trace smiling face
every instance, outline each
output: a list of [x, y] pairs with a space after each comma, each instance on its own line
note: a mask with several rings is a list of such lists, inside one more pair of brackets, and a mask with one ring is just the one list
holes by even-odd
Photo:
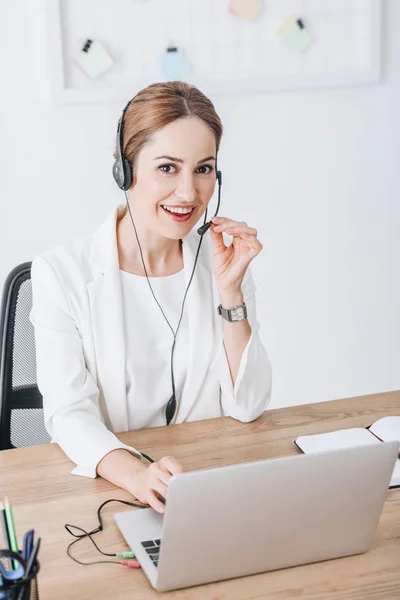
[[154, 133], [139, 153], [133, 169], [134, 175], [134, 183], [129, 191], [133, 202], [135, 214], [140, 220], [142, 227], [165, 238], [172, 239], [180, 239], [189, 233], [205, 211], [214, 191], [216, 180], [215, 166], [216, 150], [216, 141], [214, 133], [208, 125], [197, 117], [184, 117], [171, 123]]

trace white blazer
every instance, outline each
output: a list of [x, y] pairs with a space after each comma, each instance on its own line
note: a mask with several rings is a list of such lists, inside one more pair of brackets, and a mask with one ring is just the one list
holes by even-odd
[[[116, 221], [127, 209], [122, 205], [115, 209], [96, 232], [63, 246], [56, 246], [36, 257], [31, 266], [33, 304], [30, 318], [35, 330], [38, 387], [43, 396], [45, 424], [51, 437], [77, 466], [72, 473], [96, 478], [96, 465], [110, 450], [123, 447], [139, 457], [141, 451], [121, 443], [114, 434], [128, 430], [126, 387], [124, 320], [116, 234]], [[256, 318], [255, 287], [248, 268], [242, 287], [252, 333], [243, 355], [236, 383], [233, 387], [223, 342], [222, 318], [216, 313], [219, 299], [213, 274], [211, 237], [207, 234], [203, 241], [194, 277], [188, 293], [185, 309], [188, 317], [189, 339], [187, 376], [174, 421], [178, 423], [227, 415], [246, 423], [260, 416], [269, 402], [271, 387], [271, 367], [258, 335], [259, 325]], [[187, 283], [191, 274], [199, 241], [198, 233], [194, 229], [183, 241], [184, 276]], [[148, 371], [143, 377], [156, 377], [149, 360]]]

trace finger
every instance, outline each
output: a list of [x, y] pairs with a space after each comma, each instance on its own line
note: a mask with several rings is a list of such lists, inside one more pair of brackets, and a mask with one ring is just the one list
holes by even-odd
[[214, 223], [214, 228], [218, 231], [224, 231], [228, 228], [237, 226], [246, 227], [248, 226], [246, 222], [241, 222], [230, 219], [224, 218], [224, 220], [216, 223]]
[[246, 234], [241, 234], [238, 236], [233, 238], [234, 243], [236, 239], [238, 241], [247, 247], [257, 250], [258, 252], [262, 250], [263, 246], [259, 240], [255, 236]]
[[255, 244], [262, 246], [261, 242], [260, 241], [257, 237], [252, 234], [242, 233], [244, 234], [241, 234], [243, 238]]
[[263, 245], [262, 244], [257, 238], [253, 238], [253, 246], [258, 252], [262, 250], [263, 249]]
[[211, 221], [216, 224], [226, 220], [229, 218], [222, 216], [215, 216], [213, 217], [212, 217]]
[[165, 469], [158, 465], [154, 470], [153, 473], [155, 478], [160, 480], [160, 481], [166, 485], [168, 485], [170, 479], [172, 475], [169, 471]]
[[152, 489], [149, 493], [148, 498], [148, 504], [156, 511], [162, 515], [165, 511], [165, 505], [157, 498], [156, 494]]
[[239, 222], [228, 217], [223, 216], [219, 215], [221, 216], [215, 216], [211, 218], [211, 221], [215, 224], [219, 224], [226, 221], [230, 221], [234, 223], [239, 223]]
[[228, 235], [247, 234], [256, 237], [258, 234], [257, 229], [251, 227], [239, 225], [235, 226], [230, 226], [226, 228], [224, 228], [225, 233], [230, 234]]
[[253, 241], [239, 237], [233, 237], [233, 245], [237, 248], [238, 252], [238, 259], [248, 263], [256, 257], [262, 249], [262, 245], [258, 241], [257, 239], [253, 237]]
[[249, 255], [251, 258], [252, 259], [258, 254], [259, 254], [262, 249], [263, 248], [261, 244], [249, 244], [246, 242], [244, 242], [246, 248], [248, 249]]
[[224, 242], [222, 233], [218, 233], [214, 231], [214, 226], [211, 226], [210, 230], [211, 234], [211, 237], [214, 253], [217, 254], [224, 252], [226, 249], [225, 243]]
[[163, 457], [159, 462], [161, 467], [166, 470], [173, 475], [177, 475], [183, 473], [184, 471], [183, 467], [180, 464], [175, 458], [167, 456], [168, 457]]
[[167, 497], [168, 489], [168, 485], [159, 479], [155, 479], [151, 484], [150, 482], [150, 486], [153, 491], [155, 491], [165, 498]]

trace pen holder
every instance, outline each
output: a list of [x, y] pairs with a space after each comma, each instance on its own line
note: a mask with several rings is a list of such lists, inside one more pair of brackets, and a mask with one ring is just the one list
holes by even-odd
[[[36, 559], [28, 576], [25, 576], [26, 564], [21, 555], [9, 550], [0, 550], [0, 600], [39, 600], [37, 576], [40, 568], [40, 562]], [[15, 578], [18, 573], [11, 566], [15, 561], [19, 563], [18, 565], [20, 573], [19, 577]]]

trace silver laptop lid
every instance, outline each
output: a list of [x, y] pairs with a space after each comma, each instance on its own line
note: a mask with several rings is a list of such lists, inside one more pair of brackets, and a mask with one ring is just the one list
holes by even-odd
[[186, 473], [172, 478], [169, 485], [167, 508], [163, 521], [162, 539], [156, 586], [159, 591], [179, 588], [363, 552], [369, 548], [387, 492], [394, 463], [399, 453], [399, 444], [395, 442], [318, 454], [292, 456]]

